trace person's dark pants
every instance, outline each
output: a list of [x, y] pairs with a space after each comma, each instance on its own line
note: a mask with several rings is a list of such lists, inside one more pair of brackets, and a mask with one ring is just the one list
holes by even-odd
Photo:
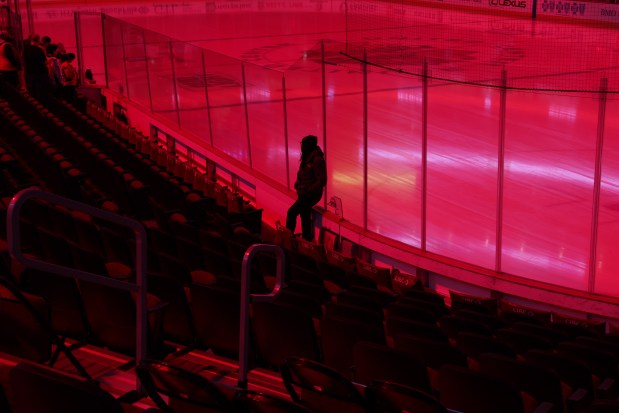
[[49, 97], [50, 87], [49, 77], [47, 73], [43, 73], [41, 74], [29, 74], [26, 80], [27, 87], [30, 94], [34, 97], [41, 103], [45, 104], [49, 101]]
[[76, 90], [76, 86], [72, 85], [67, 85], [60, 87], [58, 93], [59, 97], [64, 100], [69, 102], [73, 102], [76, 100], [77, 96]]
[[0, 71], [0, 79], [10, 84], [15, 88], [19, 88], [19, 75], [18, 71], [14, 70], [12, 71]]
[[301, 216], [302, 236], [303, 238], [309, 241], [313, 240], [312, 214], [311, 216], [313, 206], [317, 204], [322, 197], [322, 192], [318, 193], [299, 194], [297, 200], [289, 209], [287, 213], [286, 226], [293, 234], [296, 227], [296, 222], [297, 216]]

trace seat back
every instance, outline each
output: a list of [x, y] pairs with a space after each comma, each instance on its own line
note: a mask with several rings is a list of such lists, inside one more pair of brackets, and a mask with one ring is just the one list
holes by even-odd
[[568, 342], [561, 342], [556, 349], [558, 353], [573, 357], [583, 362], [588, 365], [594, 375], [601, 379], [610, 378], [615, 378], [617, 375], [618, 360], [616, 356], [610, 352], [600, 348], [582, 343]]
[[498, 299], [489, 297], [479, 297], [450, 290], [449, 293], [451, 300], [451, 308], [453, 313], [464, 309], [481, 312], [485, 314], [493, 315], [497, 315], [498, 311]]
[[601, 338], [595, 338], [583, 336], [584, 337], [578, 337], [572, 342], [582, 344], [592, 348], [595, 348], [609, 352], [619, 358], [619, 341], [613, 341], [613, 335], [608, 335]]
[[549, 327], [551, 326], [538, 325], [534, 323], [520, 321], [513, 323], [509, 324], [509, 328], [513, 330], [523, 331], [538, 335], [543, 337], [547, 339], [554, 345], [566, 340], [570, 337], [562, 331], [555, 328]]
[[352, 382], [330, 367], [313, 361], [299, 358], [288, 358], [281, 368], [281, 372], [285, 387], [294, 401], [303, 405], [316, 412], [333, 412], [337, 411], [354, 413], [365, 411], [365, 403], [364, 399]]
[[485, 313], [468, 309], [463, 309], [458, 311], [453, 315], [466, 319], [476, 321], [488, 327], [492, 331], [505, 327], [505, 322], [501, 320], [499, 316], [495, 314], [485, 314]]
[[129, 292], [81, 280], [79, 283], [83, 298], [88, 322], [92, 329], [93, 335], [96, 342], [113, 350], [126, 354], [135, 354], [135, 304]]
[[451, 364], [466, 367], [468, 364], [466, 355], [448, 343], [439, 341], [404, 335], [396, 335], [394, 342], [394, 347], [413, 355], [424, 362], [426, 366], [436, 370], [446, 364]]
[[430, 381], [427, 370], [424, 364], [413, 356], [411, 354], [379, 344], [364, 342], [358, 342], [353, 348], [353, 355], [355, 378], [355, 382], [366, 385], [375, 380], [384, 380], [412, 387], [427, 393], [431, 393]]
[[585, 411], [585, 413], [616, 413], [619, 409], [619, 400], [595, 400], [589, 405]]
[[211, 349], [214, 353], [234, 358], [238, 357], [239, 345], [240, 295], [238, 291], [232, 291], [212, 286], [191, 284], [191, 308], [195, 325], [197, 341], [199, 346]]
[[386, 381], [374, 381], [370, 383], [365, 392], [368, 406], [369, 413], [399, 413], [407, 411], [418, 413], [447, 413], [447, 409], [437, 400], [429, 394], [414, 388]]
[[492, 337], [466, 332], [461, 332], [456, 337], [456, 347], [471, 359], [478, 360], [482, 354], [489, 353], [502, 355], [513, 359], [516, 358], [516, 353], [512, 348], [505, 344], [496, 340]]
[[435, 314], [430, 311], [420, 308], [416, 306], [411, 306], [404, 304], [395, 302], [387, 306], [388, 318], [392, 317], [396, 317], [404, 319], [424, 323], [431, 325], [435, 325], [437, 321]]
[[553, 349], [552, 343], [544, 337], [533, 333], [511, 329], [512, 328], [504, 328], [496, 331], [496, 336], [497, 340], [504, 343], [513, 348], [516, 353], [520, 355], [526, 354], [529, 350], [534, 349], [545, 350], [549, 351]]
[[47, 230], [38, 227], [38, 233], [40, 238], [43, 255], [44, 260], [54, 264], [74, 268], [74, 264], [72, 252], [68, 241], [56, 234]]
[[451, 311], [445, 304], [442, 297], [435, 294], [426, 293], [415, 290], [407, 290], [405, 294], [410, 294], [414, 292], [418, 296], [412, 296], [408, 295], [400, 297], [397, 302], [406, 306], [419, 308], [432, 313], [437, 319], [442, 316], [451, 314]]
[[287, 357], [294, 356], [318, 361], [320, 357], [318, 340], [312, 317], [307, 313], [287, 305], [271, 303], [253, 303], [252, 308], [252, 319], [258, 354], [268, 365], [277, 367], [283, 363]]
[[532, 396], [539, 402], [550, 402], [553, 406], [550, 412], [557, 413], [563, 412], [563, 401], [562, 390], [559, 376], [551, 370], [523, 361], [496, 354], [486, 353], [480, 356], [479, 361], [479, 368], [480, 372], [496, 377], [501, 380], [510, 383], [520, 390], [525, 392]]
[[10, 372], [14, 366], [5, 365], [1, 365], [0, 368], [0, 412], [13, 413], [8, 400], [7, 392], [10, 388], [9, 377]]
[[[212, 382], [204, 377], [181, 368], [153, 360], [145, 360], [134, 370], [149, 396], [159, 408], [165, 411], [234, 412], [233, 403], [226, 396], [223, 391]], [[165, 402], [162, 395], [168, 397], [169, 403]]]
[[[134, 356], [136, 351], [136, 308], [134, 299], [130, 292], [90, 282], [80, 281], [79, 283], [89, 324], [95, 341], [99, 344], [124, 354]], [[147, 298], [147, 304], [149, 308], [149, 322], [147, 327], [149, 336], [147, 354], [152, 358], [160, 357], [164, 347], [162, 336], [162, 312], [151, 310], [161, 303], [156, 297], [149, 294]]]
[[347, 377], [351, 377], [351, 369], [353, 362], [353, 358], [351, 349], [357, 342], [366, 341], [386, 345], [386, 339], [382, 325], [373, 325], [359, 322], [355, 322], [342, 318], [327, 315], [322, 318], [320, 325], [322, 349], [323, 349], [323, 359], [325, 364], [335, 369]]
[[380, 325], [383, 321], [383, 313], [370, 310], [365, 307], [355, 305], [345, 304], [338, 302], [327, 302], [324, 306], [326, 316], [327, 315], [334, 316], [340, 318], [348, 319], [352, 321], [375, 325]]
[[447, 334], [443, 331], [439, 329], [437, 325], [429, 325], [425, 323], [404, 319], [397, 317], [388, 317], [386, 323], [387, 335], [394, 338], [399, 335], [403, 335], [428, 339], [447, 343], [449, 339]]
[[445, 315], [439, 319], [439, 325], [442, 330], [446, 332], [451, 339], [455, 339], [458, 333], [463, 332], [468, 332], [483, 335], [490, 337], [492, 335], [492, 331], [485, 325], [477, 321], [469, 319], [456, 315]]
[[165, 308], [165, 314], [163, 320], [163, 334], [165, 339], [178, 343], [189, 345], [195, 345], [195, 330], [189, 302], [184, 288], [180, 281], [172, 277], [156, 274], [149, 274], [148, 279], [148, 289], [149, 293], [153, 294], [167, 304]]
[[531, 350], [524, 355], [526, 360], [534, 364], [554, 371], [560, 378], [562, 382], [571, 387], [572, 391], [583, 389], [593, 396], [593, 385], [591, 369], [583, 362], [569, 356], [548, 351], [538, 350]]
[[0, 352], [6, 353], [29, 360], [42, 363], [50, 359], [51, 355], [53, 336], [49, 327], [49, 312], [48, 307], [44, 299], [34, 295], [22, 293], [5, 278], [0, 277]]
[[122, 413], [123, 410], [119, 402], [93, 382], [88, 381], [53, 370], [43, 366], [30, 363], [20, 363], [13, 368], [9, 374], [12, 397], [13, 413], [56, 413], [60, 412], [67, 413]]
[[[313, 318], [320, 319], [323, 314], [323, 307], [319, 301], [312, 297], [284, 288], [280, 290], [278, 295], [273, 302], [293, 307], [312, 316]], [[327, 306], [330, 302], [325, 305], [325, 314]]]
[[510, 385], [491, 376], [476, 372], [460, 366], [446, 365], [439, 370], [439, 381], [440, 401], [446, 408], [464, 412], [487, 413], [523, 413], [524, 409], [523, 403], [520, 393]]
[[21, 276], [21, 282], [29, 292], [44, 298], [50, 307], [51, 323], [51, 327], [53, 331], [64, 336], [79, 339], [87, 338], [88, 328], [81, 295], [75, 279], [61, 276], [44, 271], [29, 269], [25, 269]]
[[300, 404], [265, 394], [251, 391], [241, 391], [237, 393], [236, 398], [240, 403], [244, 411], [248, 413], [310, 413], [310, 410]]

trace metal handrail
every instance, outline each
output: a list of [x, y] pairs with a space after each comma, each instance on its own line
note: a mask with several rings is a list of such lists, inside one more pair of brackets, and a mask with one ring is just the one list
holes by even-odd
[[[276, 298], [282, 288], [285, 287], [284, 279], [285, 269], [285, 255], [283, 249], [277, 245], [261, 244], [254, 244], [248, 248], [244, 255], [242, 266], [240, 317], [239, 352], [239, 369], [237, 387], [247, 389], [247, 378], [249, 370], [249, 306], [250, 300], [257, 302], [269, 302]], [[275, 285], [271, 293], [267, 294], [250, 294], [251, 265], [254, 257], [258, 252], [274, 252], [277, 260], [276, 279]]]
[[[136, 365], [146, 358], [147, 340], [147, 307], [146, 296], [147, 292], [146, 275], [147, 234], [142, 224], [135, 220], [109, 212], [32, 187], [20, 191], [11, 199], [7, 212], [7, 238], [9, 252], [17, 261], [27, 267], [49, 272], [66, 277], [70, 277], [136, 293]], [[19, 219], [19, 213], [24, 203], [33, 198], [42, 199], [74, 210], [78, 210], [98, 218], [131, 228], [134, 232], [136, 237], [136, 282], [132, 283], [115, 279], [92, 273], [54, 264], [24, 256], [21, 251], [21, 242]], [[136, 390], [140, 390], [140, 384], [136, 381]]]

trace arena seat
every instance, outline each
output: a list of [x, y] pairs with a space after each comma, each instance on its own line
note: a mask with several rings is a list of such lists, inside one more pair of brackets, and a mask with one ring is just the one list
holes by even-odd
[[374, 381], [369, 384], [365, 391], [368, 408], [368, 413], [399, 413], [405, 411], [432, 413], [447, 413], [448, 411], [439, 401], [429, 394], [414, 388], [386, 381]]
[[[13, 409], [13, 413], [81, 413], [85, 412], [94, 413], [134, 413], [143, 412], [143, 409], [130, 405], [123, 405], [111, 395], [94, 382], [85, 380], [38, 365], [24, 362], [16, 365], [9, 373], [11, 389], [11, 402]], [[157, 409], [148, 409], [147, 411], [155, 412]]]
[[[210, 412], [215, 413], [236, 412], [232, 398], [234, 393], [229, 396], [225, 394], [223, 389], [204, 377], [173, 365], [153, 360], [144, 360], [140, 365], [136, 366], [136, 374], [149, 396], [163, 412]], [[162, 396], [167, 397], [167, 403]]]
[[[521, 396], [520, 392], [507, 383], [498, 380], [492, 376], [473, 371], [465, 367], [446, 365], [439, 370], [439, 386], [440, 402], [447, 408], [462, 412], [491, 413], [524, 413], [534, 411], [525, 409], [525, 405]], [[534, 410], [537, 412], [546, 412], [550, 405], [546, 409]]]
[[284, 362], [286, 358], [292, 356], [317, 361], [321, 360], [319, 343], [313, 320], [310, 314], [288, 305], [272, 303], [257, 303], [252, 303], [252, 323], [256, 346], [256, 356], [268, 365], [277, 368]]
[[281, 367], [282, 377], [287, 390], [293, 401], [301, 404], [313, 411], [325, 413], [339, 411], [353, 413], [360, 413], [366, 411], [365, 399], [353, 383], [335, 370], [317, 362], [291, 357]]
[[368, 386], [367, 385], [376, 380], [381, 380], [395, 383], [411, 387], [429, 394], [432, 393], [428, 372], [424, 364], [412, 354], [380, 344], [365, 342], [357, 342], [353, 348], [353, 356], [354, 382]]

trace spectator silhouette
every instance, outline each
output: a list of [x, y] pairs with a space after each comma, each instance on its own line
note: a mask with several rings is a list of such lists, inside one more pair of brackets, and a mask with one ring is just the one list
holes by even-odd
[[322, 197], [323, 191], [327, 181], [326, 168], [326, 164], [323, 151], [317, 144], [317, 136], [309, 135], [302, 139], [301, 146], [301, 156], [300, 163], [295, 184], [295, 188], [298, 197], [294, 204], [290, 207], [287, 213], [286, 226], [293, 234], [295, 230], [297, 216], [301, 216], [302, 237], [307, 240], [313, 240], [312, 221], [311, 213], [313, 206], [317, 204]]

